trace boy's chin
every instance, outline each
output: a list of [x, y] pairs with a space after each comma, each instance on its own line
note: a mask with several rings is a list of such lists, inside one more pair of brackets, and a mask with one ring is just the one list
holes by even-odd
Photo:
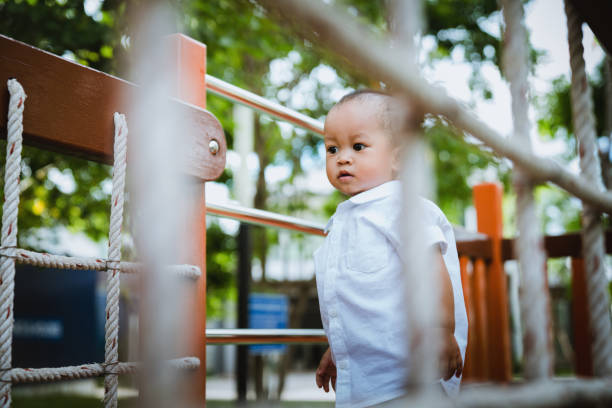
[[367, 188], [363, 188], [365, 189], [352, 189], [345, 191], [340, 191], [347, 196], [351, 197], [361, 193], [367, 190]]

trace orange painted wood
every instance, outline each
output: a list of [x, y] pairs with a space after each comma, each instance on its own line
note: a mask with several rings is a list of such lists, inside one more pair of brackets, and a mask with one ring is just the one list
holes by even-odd
[[[187, 314], [190, 324], [189, 343], [190, 355], [200, 358], [200, 368], [194, 376], [191, 396], [193, 404], [202, 406], [206, 405], [206, 252], [206, 210], [204, 190], [204, 183], [194, 183], [190, 188], [188, 195], [190, 211], [186, 215], [186, 233], [191, 239], [185, 262], [199, 266], [202, 272], [201, 276], [193, 286]], [[176, 98], [204, 109], [206, 105], [206, 88], [205, 84], [206, 64], [206, 46], [181, 34], [175, 34], [166, 38], [166, 46], [173, 57], [175, 77], [175, 81], [171, 90]], [[225, 139], [218, 141], [225, 146]], [[223, 155], [223, 165], [225, 160]]]
[[554, 334], [552, 306], [551, 298], [551, 294], [549, 289], [548, 268], [548, 262], [545, 261], [543, 269], [544, 275], [544, 286], [545, 290], [543, 294], [546, 298], [546, 307], [548, 327], [547, 336], [547, 345], [550, 356], [549, 375], [551, 378], [554, 374], [554, 360], [555, 356], [554, 349]]
[[586, 377], [593, 377], [593, 370], [592, 355], [591, 351], [592, 337], [589, 318], [587, 285], [583, 259], [579, 258], [572, 258], [572, 321], [574, 356], [574, 367], [576, 375]]
[[[67, 60], [52, 54], [0, 35], [0, 130], [5, 138], [8, 106], [7, 80], [14, 77], [22, 84], [27, 95], [24, 117], [24, 139], [26, 143], [111, 164], [113, 156], [113, 112], [127, 113], [129, 101], [138, 89], [134, 84]], [[222, 128], [217, 119], [203, 108], [204, 104], [192, 95], [196, 88], [200, 88], [200, 83], [193, 83], [193, 88], [187, 96], [188, 103], [173, 101], [177, 105], [185, 123], [191, 145], [183, 150], [185, 157], [180, 160], [186, 172], [204, 180], [215, 180], [224, 169], [226, 148]], [[214, 156], [210, 154], [208, 147], [209, 139], [219, 140], [220, 152]], [[189, 87], [182, 82], [181, 90], [185, 90]], [[128, 115], [127, 122], [129, 128], [130, 120]]]
[[485, 381], [489, 379], [489, 337], [488, 324], [487, 299], [486, 266], [484, 260], [480, 259], [475, 259], [473, 266], [472, 286], [473, 312], [473, 319], [470, 323], [470, 330], [474, 335], [474, 353], [472, 356], [474, 371], [474, 378], [479, 381]]
[[502, 187], [496, 183], [485, 183], [474, 186], [473, 191], [474, 203], [477, 215], [478, 232], [484, 233], [490, 236], [492, 241], [492, 247], [491, 260], [488, 266], [487, 281], [487, 327], [489, 342], [488, 347], [489, 379], [494, 381], [507, 382], [511, 380], [511, 356], [508, 301], [506, 277], [503, 267], [502, 250], [501, 246], [503, 229], [502, 204]]
[[467, 381], [475, 379], [473, 358], [475, 351], [475, 333], [473, 324], [474, 318], [473, 314], [472, 283], [471, 275], [468, 269], [470, 265], [470, 259], [466, 256], [460, 256], [459, 260], [462, 286], [465, 304], [468, 320], [468, 337], [463, 372], [463, 381]]

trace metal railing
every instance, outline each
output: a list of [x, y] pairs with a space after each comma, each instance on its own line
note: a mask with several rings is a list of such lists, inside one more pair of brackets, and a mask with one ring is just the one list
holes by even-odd
[[233, 101], [291, 123], [322, 136], [323, 134], [323, 123], [308, 116], [274, 102], [272, 102], [262, 97], [207, 74], [206, 77], [206, 87], [211, 92], [227, 99]]
[[323, 330], [321, 329], [206, 329], [207, 344], [239, 344], [243, 345], [264, 344], [327, 344], [327, 339]]
[[207, 213], [237, 220], [251, 224], [286, 229], [308, 233], [310, 234], [324, 236], [325, 234], [323, 225], [293, 217], [279, 214], [272, 212], [230, 204], [222, 204], [207, 201], [206, 205], [207, 209]]

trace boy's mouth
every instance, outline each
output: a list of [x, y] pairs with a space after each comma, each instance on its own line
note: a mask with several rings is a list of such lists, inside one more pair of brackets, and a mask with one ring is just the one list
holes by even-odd
[[348, 180], [353, 177], [353, 175], [347, 171], [340, 171], [338, 175], [338, 179], [341, 181], [345, 181]]

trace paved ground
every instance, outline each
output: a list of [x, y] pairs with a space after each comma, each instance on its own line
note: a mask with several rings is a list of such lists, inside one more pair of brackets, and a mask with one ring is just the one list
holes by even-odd
[[[77, 398], [92, 398], [98, 401], [102, 400], [104, 392], [101, 381], [92, 379], [38, 385], [28, 385], [15, 387], [13, 393], [21, 401], [30, 400], [34, 401], [38, 399], [62, 396], [73, 396]], [[295, 402], [291, 407], [313, 406], [320, 407], [332, 407], [335, 396], [332, 391], [328, 394], [316, 387], [313, 372], [292, 372], [287, 376], [284, 391], [280, 399], [286, 403]], [[234, 377], [220, 376], [212, 376], [207, 379], [207, 400], [215, 403], [209, 405], [222, 407], [234, 405], [229, 403], [235, 401], [237, 397]], [[138, 394], [136, 389], [125, 387], [119, 387], [119, 398], [125, 401], [136, 398]], [[271, 403], [261, 402], [257, 403], [251, 402], [247, 406], [260, 407], [272, 406]], [[251, 401], [255, 400], [254, 389], [250, 388], [247, 397]], [[287, 404], [274, 404], [274, 406], [287, 406]], [[31, 406], [22, 402], [21, 406]], [[224, 400], [229, 404], [223, 404]]]
[[[285, 401], [335, 401], [335, 396], [333, 392], [327, 393], [316, 387], [314, 376], [314, 372], [293, 372], [288, 374], [281, 399]], [[216, 400], [235, 400], [237, 396], [236, 391], [236, 385], [233, 377], [226, 377], [216, 376], [207, 378], [207, 387], [206, 389], [207, 399]], [[254, 391], [251, 387], [246, 397], [249, 399], [255, 399]]]

